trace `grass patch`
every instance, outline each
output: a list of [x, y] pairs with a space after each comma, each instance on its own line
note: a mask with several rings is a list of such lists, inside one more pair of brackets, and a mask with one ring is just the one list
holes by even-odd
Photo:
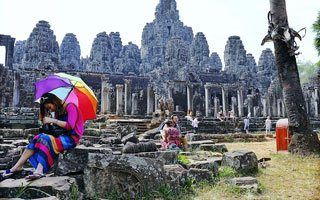
[[188, 160], [188, 156], [182, 155], [179, 154], [178, 157], [178, 162], [181, 164], [188, 164], [191, 162]]
[[[304, 156], [292, 155], [287, 152], [276, 152], [276, 144], [275, 139], [271, 141], [263, 142], [237, 143], [227, 143], [226, 145], [229, 151], [240, 149], [246, 149], [251, 150], [256, 153], [258, 159], [265, 157], [270, 157], [272, 160], [267, 162], [267, 168], [263, 169], [259, 167], [258, 173], [256, 175], [258, 182], [259, 189], [258, 192], [248, 191], [244, 192], [224, 185], [206, 186], [197, 189], [198, 196], [194, 199], [202, 199], [206, 200], [213, 199], [222, 199], [226, 200], [239, 199], [255, 199], [272, 200], [277, 199], [284, 200], [288, 199], [297, 200], [320, 200], [320, 156]], [[224, 170], [225, 175], [221, 176], [233, 176], [232, 171]]]

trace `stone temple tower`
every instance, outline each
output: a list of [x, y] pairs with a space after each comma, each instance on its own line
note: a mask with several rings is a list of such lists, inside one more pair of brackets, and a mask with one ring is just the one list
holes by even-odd
[[183, 22], [179, 21], [179, 13], [177, 9], [176, 2], [175, 0], [160, 0], [159, 4], [157, 5], [155, 14], [155, 18], [152, 23], [147, 23], [143, 29], [141, 45], [141, 55], [142, 63], [140, 67], [140, 73], [146, 73], [151, 71], [157, 67], [163, 66], [165, 59], [166, 46], [169, 40], [174, 36], [182, 38], [189, 49], [193, 39], [193, 32], [191, 27], [184, 26]]
[[36, 26], [33, 30], [28, 39], [26, 43], [24, 54], [22, 61], [22, 68], [27, 69], [33, 70], [37, 69], [42, 70], [57, 70], [59, 62], [59, 46], [57, 40], [56, 42], [56, 37], [50, 27], [49, 23], [46, 21], [39, 21]]
[[62, 70], [67, 70], [65, 71], [72, 70], [79, 70], [80, 68], [80, 54], [81, 56], [80, 46], [78, 41], [75, 35], [71, 33], [67, 33], [64, 38], [61, 44], [60, 49], [60, 62]]

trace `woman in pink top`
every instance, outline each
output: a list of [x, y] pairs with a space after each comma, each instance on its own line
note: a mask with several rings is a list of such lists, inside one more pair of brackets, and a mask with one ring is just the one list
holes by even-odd
[[[58, 98], [54, 94], [46, 93], [41, 97], [40, 104], [40, 118], [43, 124], [53, 124], [67, 130], [61, 135], [55, 136], [42, 133], [36, 135], [27, 147], [18, 161], [13, 167], [2, 174], [2, 179], [10, 178], [19, 172], [23, 171], [23, 165], [28, 159], [36, 170], [32, 174], [26, 177], [28, 179], [35, 179], [43, 177], [45, 173], [49, 170], [58, 156], [59, 153], [66, 149], [74, 148], [78, 143], [83, 134], [84, 129], [83, 124], [83, 118], [80, 111], [75, 104], [65, 104]], [[55, 118], [49, 117], [45, 114], [55, 112]]]

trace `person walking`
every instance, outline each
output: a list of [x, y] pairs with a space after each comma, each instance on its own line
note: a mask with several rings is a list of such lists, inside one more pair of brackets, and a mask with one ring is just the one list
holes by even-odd
[[269, 131], [270, 134], [271, 130], [271, 123], [270, 116], [267, 116], [267, 118], [265, 122], [266, 131], [266, 135]]
[[198, 134], [198, 123], [199, 125], [198, 117], [196, 116], [193, 121], [192, 124], [193, 127], [196, 134]]
[[244, 119], [244, 129], [246, 132], [247, 135], [249, 132], [249, 118], [248, 117]]

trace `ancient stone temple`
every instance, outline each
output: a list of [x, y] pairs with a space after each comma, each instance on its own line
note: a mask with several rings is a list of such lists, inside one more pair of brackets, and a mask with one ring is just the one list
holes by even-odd
[[[259, 58], [258, 65], [253, 55], [247, 52], [239, 36], [230, 36], [226, 42], [224, 56], [225, 65], [224, 69], [219, 55], [215, 52], [210, 52], [207, 40], [204, 33], [200, 32], [193, 37], [192, 28], [185, 26], [179, 18], [179, 14], [175, 0], [159, 0], [153, 21], [145, 25], [142, 35], [141, 48], [130, 42], [123, 46], [119, 32], [101, 32], [94, 38], [91, 50], [90, 57], [80, 57], [80, 47], [75, 34], [67, 33], [60, 46], [60, 52], [54, 35], [47, 21], [39, 21], [26, 42], [17, 42], [13, 59], [16, 66], [14, 71], [7, 66], [1, 66], [1, 79], [3, 83], [7, 80], [12, 80], [12, 83], [6, 83], [8, 89], [0, 88], [5, 95], [1, 99], [1, 105], [14, 106], [37, 107], [33, 102], [34, 94], [34, 82], [56, 72], [64, 71], [82, 78], [93, 90], [99, 100], [98, 111], [105, 114], [128, 115], [150, 115], [167, 106], [178, 112], [185, 112], [190, 109], [199, 116], [216, 117], [219, 111], [234, 111], [236, 116], [242, 117], [250, 113], [253, 117], [274, 116], [280, 117], [285, 116], [285, 110], [277, 80], [274, 55], [270, 49], [264, 50]], [[315, 107], [318, 97], [316, 92], [306, 92], [307, 98], [314, 99], [309, 104], [310, 114], [316, 116], [318, 112]], [[317, 88], [309, 85], [308, 88]]]
[[147, 23], [143, 29], [141, 47], [141, 56], [142, 62], [140, 72], [143, 74], [153, 70], [155, 68], [163, 65], [165, 61], [166, 46], [169, 40], [174, 36], [180, 37], [184, 41], [188, 48], [191, 44], [193, 39], [193, 32], [191, 27], [184, 26], [183, 22], [179, 21], [179, 13], [177, 9], [176, 2], [175, 0], [160, 0], [160, 2], [157, 6], [155, 14], [155, 19], [152, 23]]
[[62, 71], [79, 70], [80, 70], [80, 54], [81, 56], [80, 46], [75, 34], [69, 33], [67, 33], [63, 39], [63, 40], [60, 46], [60, 68]]
[[33, 30], [28, 39], [26, 43], [24, 54], [22, 61], [22, 68], [27, 70], [31, 69], [46, 70], [54, 70], [58, 69], [59, 61], [59, 46], [57, 40], [56, 42], [56, 37], [50, 27], [49, 23], [45, 21], [39, 21], [36, 26]]

